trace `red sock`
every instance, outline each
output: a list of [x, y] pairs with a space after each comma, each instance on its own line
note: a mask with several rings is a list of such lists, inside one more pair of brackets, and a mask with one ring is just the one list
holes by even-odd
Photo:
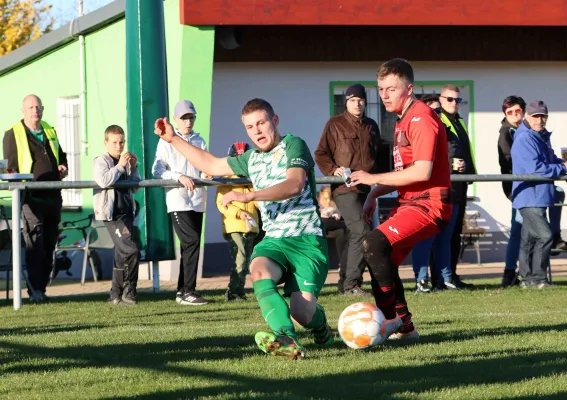
[[396, 305], [395, 285], [392, 283], [380, 283], [373, 281], [372, 284], [372, 292], [374, 296], [376, 303], [377, 307], [382, 311], [386, 319], [394, 319], [396, 315], [395, 303]]
[[403, 322], [403, 326], [401, 330], [402, 333], [407, 333], [413, 331], [414, 327], [411, 317], [413, 316], [409, 311], [407, 306], [407, 302], [397, 302], [395, 306], [396, 313], [401, 318]]

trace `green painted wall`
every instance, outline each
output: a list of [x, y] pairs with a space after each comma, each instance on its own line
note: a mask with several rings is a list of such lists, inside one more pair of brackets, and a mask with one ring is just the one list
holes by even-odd
[[[126, 35], [125, 20], [122, 20], [86, 36], [86, 74], [87, 128], [88, 154], [81, 157], [81, 180], [92, 180], [91, 166], [92, 159], [104, 151], [103, 134], [106, 127], [111, 124], [117, 124], [126, 129]], [[190, 99], [195, 102], [198, 112], [197, 129], [208, 142], [210, 138], [210, 122], [213, 66], [214, 28], [201, 28], [184, 26], [179, 23], [179, 0], [165, 0], [164, 6], [170, 114], [178, 99]], [[52, 124], [56, 124], [55, 102], [58, 97], [80, 96], [79, 46], [78, 41], [58, 49], [27, 65], [0, 77], [0, 125], [0, 130], [6, 130], [21, 119], [21, 102], [27, 94], [34, 93], [41, 98], [45, 107], [44, 119]], [[83, 212], [63, 212], [63, 220], [75, 220], [92, 213], [92, 190], [83, 190]], [[10, 195], [5, 192], [0, 197]]]
[[[214, 45], [215, 32], [214, 27], [197, 27], [182, 25], [178, 23], [167, 23], [165, 27], [166, 41], [167, 63], [170, 115], [171, 121], [175, 104], [180, 100], [190, 100], [194, 103], [197, 110], [197, 117], [195, 128], [209, 145], [210, 138], [210, 126], [212, 95]], [[165, 21], [174, 21], [179, 22], [180, 8], [180, 2], [176, 0], [166, 0], [164, 4], [164, 11]], [[203, 222], [201, 245], [204, 246], [205, 240], [206, 213]], [[208, 190], [209, 202], [215, 191]], [[175, 235], [176, 244], [179, 248], [179, 241]]]

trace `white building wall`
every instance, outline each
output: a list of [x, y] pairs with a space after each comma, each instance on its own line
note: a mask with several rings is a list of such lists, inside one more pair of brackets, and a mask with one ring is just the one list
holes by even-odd
[[[334, 81], [369, 81], [374, 79], [379, 62], [365, 63], [215, 63], [214, 74], [210, 150], [217, 155], [224, 155], [232, 142], [246, 140], [247, 136], [240, 120], [240, 111], [245, 102], [254, 97], [264, 98], [270, 102], [280, 117], [280, 129], [282, 133], [289, 132], [304, 138], [312, 151], [316, 148], [321, 131], [330, 114], [329, 82]], [[543, 99], [550, 109], [549, 129], [554, 132], [552, 143], [558, 154], [560, 146], [567, 146], [567, 103], [564, 98], [567, 91], [567, 63], [561, 62], [537, 63], [518, 62], [500, 63], [474, 62], [417, 62], [413, 64], [417, 81], [473, 80], [474, 84], [475, 149], [478, 174], [499, 174], [497, 147], [498, 132], [503, 115], [501, 111], [502, 99], [511, 94], [522, 96], [528, 102], [537, 99]], [[476, 192], [479, 202], [471, 205], [471, 209], [479, 209], [483, 216], [482, 224], [492, 232], [505, 231], [509, 224], [511, 213], [510, 202], [504, 197], [500, 183], [479, 183]], [[214, 193], [210, 193], [208, 208], [206, 235], [206, 243], [224, 242], [219, 215], [214, 203]]]

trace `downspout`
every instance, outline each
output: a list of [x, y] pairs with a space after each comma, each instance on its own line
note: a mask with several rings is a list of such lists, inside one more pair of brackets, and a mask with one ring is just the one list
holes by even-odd
[[[80, 67], [80, 90], [81, 122], [81, 153], [84, 157], [88, 154], [87, 127], [86, 94], [86, 74], [85, 51], [85, 40], [84, 35], [79, 35]], [[83, 8], [83, 0], [78, 0], [78, 13], [79, 18], [84, 15]]]

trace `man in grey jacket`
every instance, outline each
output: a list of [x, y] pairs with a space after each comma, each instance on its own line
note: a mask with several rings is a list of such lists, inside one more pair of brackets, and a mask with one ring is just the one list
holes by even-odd
[[93, 177], [95, 181], [102, 189], [94, 189], [94, 209], [95, 219], [103, 221], [115, 245], [114, 263], [112, 284], [109, 301], [116, 305], [120, 304], [133, 305], [137, 303], [136, 292], [140, 254], [139, 244], [133, 234], [134, 226], [135, 204], [133, 197], [134, 189], [104, 189], [113, 185], [120, 180], [141, 180], [137, 167], [137, 157], [130, 152], [123, 153], [125, 140], [124, 130], [120, 126], [112, 125], [105, 130], [105, 146], [107, 151], [93, 160]]

